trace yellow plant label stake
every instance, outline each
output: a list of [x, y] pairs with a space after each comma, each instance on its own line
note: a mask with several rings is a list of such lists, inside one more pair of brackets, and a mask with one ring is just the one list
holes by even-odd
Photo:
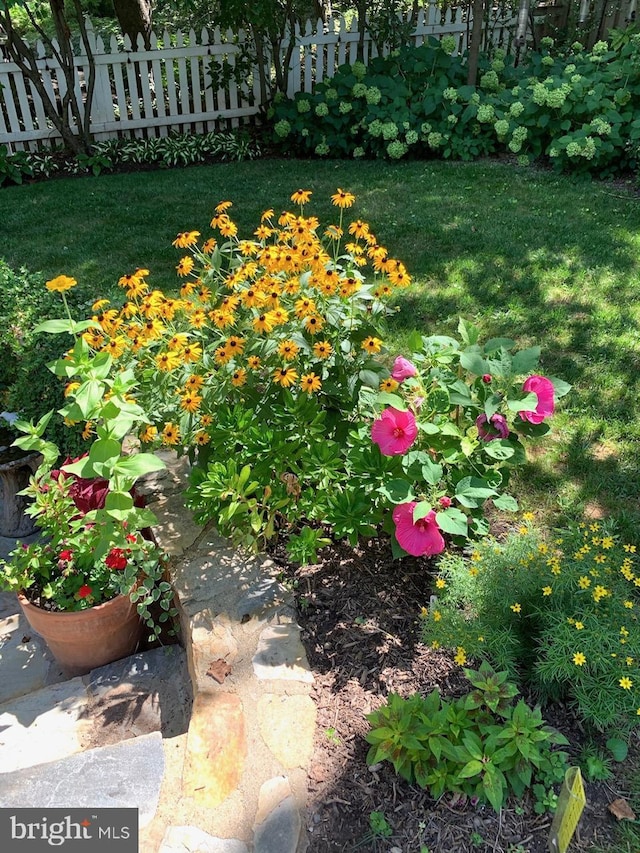
[[572, 767], [567, 770], [558, 801], [556, 812], [549, 835], [548, 848], [551, 853], [565, 853], [573, 836], [586, 802], [586, 800], [581, 773], [579, 767]]

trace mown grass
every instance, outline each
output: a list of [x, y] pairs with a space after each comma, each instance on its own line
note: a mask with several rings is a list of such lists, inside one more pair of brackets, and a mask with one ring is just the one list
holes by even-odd
[[338, 185], [357, 194], [356, 216], [367, 220], [393, 256], [403, 259], [415, 283], [398, 298], [387, 341], [393, 352], [402, 352], [409, 332], [416, 327], [425, 333], [454, 331], [460, 315], [479, 323], [484, 335], [510, 335], [523, 344], [539, 343], [543, 348], [543, 372], [571, 381], [574, 387], [554, 420], [553, 440], [540, 446], [515, 486], [523, 506], [555, 519], [580, 513], [615, 515], [627, 539], [640, 540], [639, 390], [640, 344], [640, 199], [624, 186], [603, 185], [495, 162], [470, 164], [265, 160], [247, 163], [60, 180], [0, 190], [0, 253], [14, 268], [23, 265], [47, 278], [63, 272], [91, 284], [96, 296], [116, 294], [118, 277], [140, 266], [149, 268], [154, 286], [175, 289], [175, 265], [180, 255], [170, 244], [180, 230], [196, 229], [207, 235], [214, 205], [229, 198], [242, 236], [249, 236], [265, 208], [284, 209], [296, 187], [313, 189], [313, 211], [325, 225], [336, 214], [328, 198]]

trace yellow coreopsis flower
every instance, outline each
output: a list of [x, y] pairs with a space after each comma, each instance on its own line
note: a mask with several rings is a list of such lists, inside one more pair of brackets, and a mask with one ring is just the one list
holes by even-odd
[[338, 188], [335, 194], [330, 197], [333, 205], [343, 209], [351, 207], [355, 201], [355, 196], [351, 193]]
[[330, 357], [333, 350], [332, 346], [327, 340], [316, 342], [313, 346], [313, 351], [317, 358], [321, 359], [325, 359]]
[[510, 609], [515, 613], [520, 614], [522, 609], [521, 604], [517, 602], [511, 605], [510, 604]]
[[144, 443], [151, 443], [156, 439], [158, 435], [158, 431], [156, 427], [152, 425], [147, 425], [142, 431], [139, 435], [140, 440]]
[[278, 344], [278, 352], [285, 361], [293, 360], [299, 352], [299, 347], [293, 340], [284, 340]]
[[633, 684], [633, 680], [625, 676], [625, 677], [620, 678], [619, 682], [619, 686], [626, 690], [630, 690]]
[[193, 269], [194, 265], [194, 262], [192, 258], [188, 256], [186, 256], [181, 259], [176, 267], [176, 269], [178, 276], [183, 277], [189, 275]]
[[202, 402], [202, 397], [196, 393], [190, 392], [181, 397], [180, 405], [182, 409], [190, 413], [195, 413], [199, 409]]
[[310, 373], [302, 376], [300, 382], [300, 386], [304, 392], [310, 394], [315, 393], [321, 389], [322, 385], [320, 378], [315, 373]]
[[177, 248], [187, 248], [197, 243], [197, 239], [200, 235], [200, 232], [196, 231], [191, 231], [187, 232], [181, 232], [171, 244]]
[[309, 202], [313, 191], [299, 189], [290, 196], [291, 201], [297, 204], [303, 205]]
[[46, 282], [45, 285], [48, 290], [52, 292], [60, 292], [62, 293], [69, 290], [73, 287], [77, 285], [76, 279], [65, 275], [60, 275]]
[[442, 589], [446, 587], [446, 581], [442, 578], [437, 578], [435, 584], [438, 589]]
[[542, 588], [543, 597], [544, 596], [550, 596], [552, 593], [552, 587], [550, 586], [546, 586]]
[[247, 374], [245, 368], [239, 368], [231, 375], [231, 382], [234, 387], [242, 387], [246, 383], [247, 379]]
[[164, 444], [171, 445], [175, 445], [179, 443], [180, 439], [180, 431], [178, 425], [171, 423], [167, 423], [164, 428], [162, 434], [162, 440]]
[[379, 338], [370, 336], [365, 339], [361, 344], [361, 348], [367, 352], [372, 353], [380, 353], [382, 346], [382, 342]]
[[586, 659], [585, 655], [581, 652], [576, 652], [573, 656], [573, 661], [576, 666], [582, 666], [586, 663]]
[[158, 354], [155, 359], [155, 364], [161, 371], [169, 372], [180, 366], [181, 360], [178, 353], [169, 351], [165, 351]]
[[282, 367], [275, 370], [273, 377], [274, 382], [286, 388], [292, 386], [298, 378], [298, 373], [292, 368]]

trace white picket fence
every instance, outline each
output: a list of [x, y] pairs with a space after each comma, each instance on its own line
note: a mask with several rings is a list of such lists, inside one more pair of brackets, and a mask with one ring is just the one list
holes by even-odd
[[[257, 66], [235, 76], [233, 72], [243, 46], [245, 34], [203, 29], [199, 36], [192, 30], [188, 34], [164, 32], [159, 39], [154, 33], [148, 50], [140, 38], [135, 49], [126, 37], [123, 46], [114, 35], [107, 46], [87, 21], [90, 46], [95, 66], [95, 87], [91, 110], [91, 132], [96, 140], [125, 136], [150, 137], [168, 135], [170, 131], [201, 133], [222, 127], [236, 126], [256, 115], [261, 109], [260, 78]], [[332, 76], [339, 65], [357, 60], [359, 37], [357, 18], [348, 26], [343, 17], [313, 24], [310, 20], [302, 31], [298, 26], [293, 34], [295, 44], [288, 70], [287, 89], [290, 96], [299, 91], [311, 91], [313, 83]], [[4, 58], [0, 46], [0, 144], [6, 144], [10, 151], [44, 149], [61, 141], [46, 113], [36, 90], [22, 74], [18, 66]], [[471, 26], [462, 7], [443, 11], [434, 4], [421, 9], [413, 35], [414, 43], [421, 44], [430, 36], [454, 35], [459, 53], [465, 51]], [[36, 43], [37, 65], [49, 96], [59, 107], [66, 91], [65, 77], [55, 59], [48, 55], [44, 44]], [[81, 102], [89, 71], [86, 51], [76, 55], [76, 89]], [[515, 21], [497, 19], [491, 37], [493, 42], [509, 45]], [[365, 32], [363, 48], [365, 62], [378, 53], [370, 34]]]

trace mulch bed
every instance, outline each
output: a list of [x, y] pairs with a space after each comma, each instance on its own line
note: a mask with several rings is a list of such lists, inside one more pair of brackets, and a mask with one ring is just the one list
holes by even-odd
[[[378, 707], [392, 691], [405, 696], [417, 691], [425, 695], [437, 686], [445, 698], [467, 693], [469, 685], [450, 654], [421, 644], [418, 613], [429, 601], [433, 586], [433, 566], [427, 559], [409, 558], [393, 561], [388, 541], [372, 540], [354, 549], [339, 543], [323, 549], [318, 565], [296, 568], [287, 563], [285, 553], [276, 545], [273, 556], [280, 566], [285, 580], [295, 591], [303, 642], [315, 677], [313, 695], [318, 711], [317, 732], [310, 774], [308, 829], [310, 844], [308, 853], [337, 853], [341, 851], [387, 851], [397, 853], [453, 853], [488, 851], [495, 853], [542, 853], [546, 850], [552, 816], [535, 814], [532, 800], [510, 801], [498, 816], [490, 806], [475, 806], [448, 793], [435, 802], [428, 793], [396, 776], [388, 762], [370, 768], [366, 765], [368, 724], [364, 716]], [[596, 844], [615, 853], [615, 820], [606, 806], [625, 792], [622, 778], [604, 783], [585, 783], [588, 802], [570, 851], [586, 851]], [[578, 754], [586, 735], [569, 709], [557, 706], [545, 709], [545, 719], [569, 737], [572, 759]], [[375, 837], [370, 830], [370, 813], [383, 812], [394, 833], [390, 838]]]

